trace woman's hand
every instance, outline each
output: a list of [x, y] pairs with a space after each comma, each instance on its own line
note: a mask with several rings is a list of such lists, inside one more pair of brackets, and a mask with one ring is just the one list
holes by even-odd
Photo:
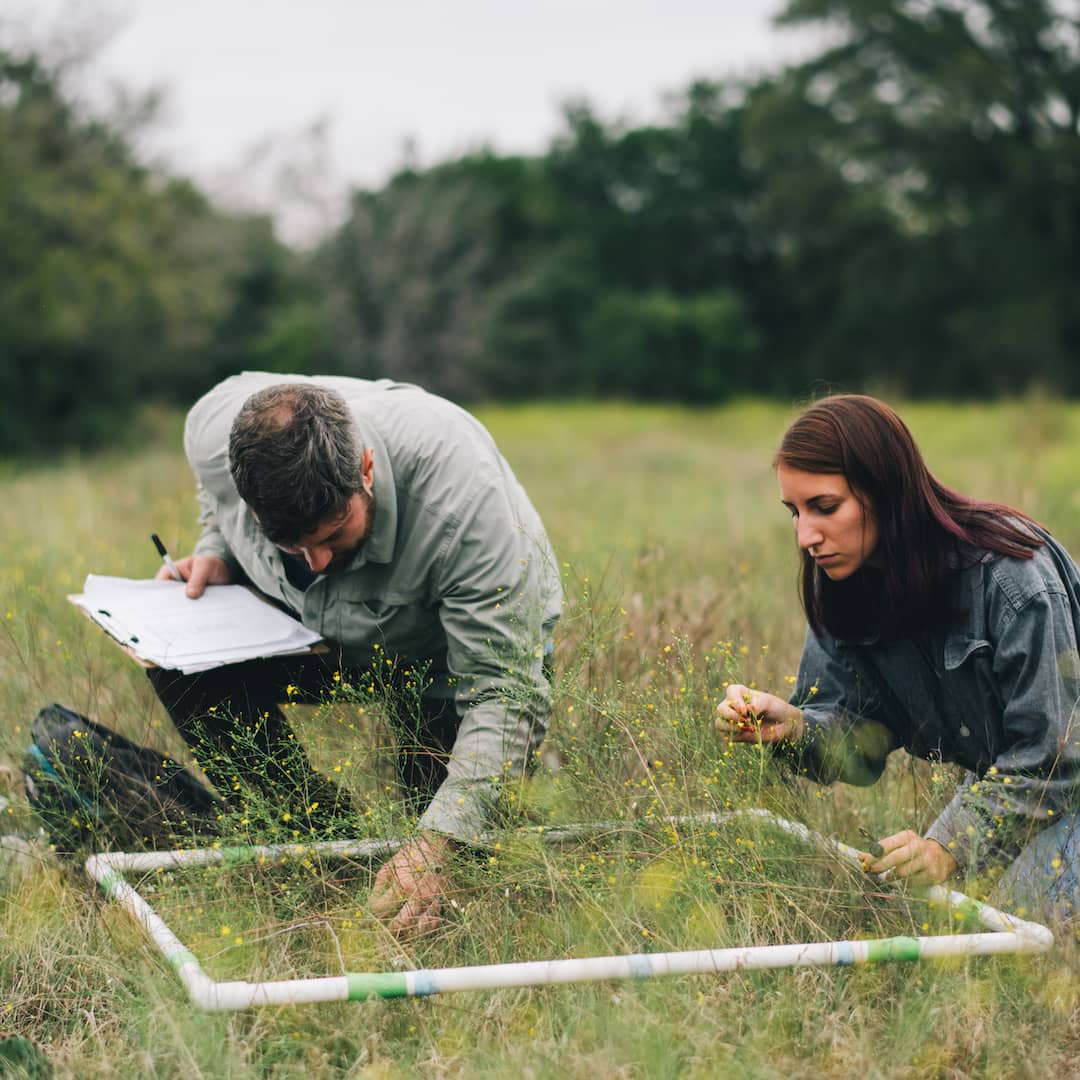
[[735, 741], [772, 743], [785, 740], [795, 742], [803, 735], [804, 725], [801, 711], [775, 695], [733, 683], [727, 689], [726, 699], [717, 706], [716, 729], [731, 735]]
[[890, 878], [904, 878], [917, 885], [944, 883], [956, 870], [958, 863], [948, 850], [936, 841], [919, 835], [910, 829], [879, 840], [883, 853], [878, 859], [864, 853], [862, 857], [865, 870], [869, 873]]

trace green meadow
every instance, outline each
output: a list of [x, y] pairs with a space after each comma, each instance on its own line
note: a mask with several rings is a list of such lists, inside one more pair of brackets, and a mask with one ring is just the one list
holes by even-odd
[[[455, 867], [457, 890], [446, 929], [426, 940], [398, 943], [365, 912], [371, 867], [301, 856], [280, 865], [145, 875], [139, 886], [214, 977], [255, 980], [539, 959], [944, 932], [954, 923], [915, 892], [885, 891], [835, 859], [762, 826], [671, 825], [670, 816], [762, 806], [856, 846], [863, 828], [877, 835], [927, 824], [950, 795], [955, 772], [894, 755], [883, 781], [869, 789], [824, 789], [791, 778], [754, 747], [731, 747], [713, 731], [714, 706], [733, 679], [783, 691], [796, 670], [803, 634], [791, 524], [779, 501], [769, 458], [794, 409], [752, 400], [702, 411], [635, 405], [536, 405], [477, 409], [542, 514], [562, 567], [567, 609], [556, 642], [555, 716], [533, 779], [506, 794], [514, 819], [544, 826], [596, 819], [614, 823], [602, 836], [559, 845], [543, 845], [536, 829], [515, 832]], [[40, 845], [33, 857], [0, 862], [0, 1032], [34, 1037], [62, 1077], [674, 1077], [916, 1077], [1076, 1075], [1080, 1053], [1080, 958], [1074, 929], [1057, 927], [1057, 947], [1047, 956], [758, 972], [463, 993], [420, 999], [204, 1013], [192, 1006], [173, 972], [126, 914], [106, 901], [75, 863], [55, 859]], [[197, 534], [193, 484], [180, 448], [180, 417], [148, 415], [127, 450], [36, 465], [0, 464], [0, 759], [18, 766], [37, 710], [55, 700], [181, 759], [190, 761], [140, 669], [65, 601], [89, 572], [151, 577], [160, 563], [148, 535], [157, 531], [174, 554], [187, 553]], [[946, 484], [1025, 509], [1080, 554], [1080, 407], [1037, 396], [995, 405], [900, 404], [932, 469]], [[317, 765], [341, 779], [357, 798], [356, 836], [397, 834], [392, 751], [377, 698], [346, 687], [337, 698], [290, 712]], [[289, 832], [276, 807], [259, 806], [224, 829], [239, 842], [310, 839]], [[4, 832], [36, 827], [14, 782]], [[961, 885], [980, 896], [988, 882]]]

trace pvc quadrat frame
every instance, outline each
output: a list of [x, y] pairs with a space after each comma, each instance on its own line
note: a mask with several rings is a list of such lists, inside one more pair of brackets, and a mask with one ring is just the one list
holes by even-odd
[[[124, 878], [125, 873], [236, 863], [306, 853], [328, 858], [371, 858], [392, 854], [404, 841], [370, 840], [147, 852], [93, 854], [86, 862], [87, 873], [142, 926], [177, 974], [195, 1005], [211, 1011], [239, 1010], [259, 1006], [423, 996], [456, 991], [548, 985], [621, 979], [811, 966], [834, 966], [947, 957], [1048, 952], [1054, 939], [1048, 927], [1008, 914], [941, 885], [930, 888], [928, 898], [963, 915], [974, 915], [983, 932], [760, 946], [520, 962], [399, 972], [375, 972], [270, 981], [214, 981], [144, 897]], [[859, 865], [858, 850], [761, 809], [667, 819], [672, 824], [722, 824], [742, 817], [761, 820]], [[553, 843], [582, 838], [614, 827], [611, 821], [531, 830]]]

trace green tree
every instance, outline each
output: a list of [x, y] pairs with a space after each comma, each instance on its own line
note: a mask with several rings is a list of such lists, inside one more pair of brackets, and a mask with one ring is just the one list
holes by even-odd
[[493, 356], [491, 349], [496, 313], [518, 276], [541, 262], [549, 239], [548, 210], [533, 161], [481, 153], [425, 171], [403, 170], [380, 192], [356, 192], [345, 224], [323, 247], [315, 260], [328, 297], [330, 333], [341, 369], [349, 374], [414, 381], [453, 397], [469, 399], [491, 393], [517, 358]]
[[319, 254], [331, 307], [332, 336], [348, 372], [411, 379], [456, 397], [650, 394], [685, 400], [715, 400], [759, 383], [760, 366], [733, 361], [756, 353], [761, 340], [754, 320], [770, 281], [769, 252], [756, 244], [747, 222], [753, 180], [739, 162], [738, 101], [728, 101], [722, 86], [695, 84], [678, 104], [671, 127], [607, 127], [584, 105], [567, 109], [567, 130], [540, 160], [475, 154], [425, 172], [403, 171], [381, 191], [356, 194], [347, 223]]
[[1080, 18], [1047, 0], [791, 0], [782, 16], [783, 23], [827, 25], [832, 43], [820, 55], [756, 89], [750, 109], [747, 146], [768, 185], [755, 216], [783, 260], [786, 348], [801, 351], [803, 369], [843, 380], [885, 377], [914, 392], [991, 393], [1017, 389], [1034, 379], [1073, 393], [1080, 388], [1075, 360], [1080, 345], [1080, 311], [1073, 296], [1080, 260]]
[[752, 384], [752, 366], [760, 343], [738, 295], [722, 291], [684, 298], [664, 291], [641, 293], [604, 291], [587, 317], [585, 340], [589, 360], [582, 389], [592, 395], [682, 401], [693, 403], [722, 401], [736, 389]]
[[83, 113], [67, 95], [60, 72], [34, 54], [0, 50], [0, 403], [0, 455], [91, 445], [110, 440], [128, 428], [131, 414], [143, 401], [167, 399], [188, 402], [223, 374], [259, 364], [299, 366], [320, 344], [314, 332], [298, 345], [295, 325], [316, 308], [297, 275], [295, 258], [275, 241], [268, 221], [221, 214], [192, 183], [156, 173], [139, 164], [119, 126]]
[[[643, 393], [655, 394], [655, 376], [640, 380], [629, 372], [666, 371], [663, 396], [697, 401], [717, 400], [736, 390], [772, 389], [770, 373], [760, 364], [719, 362], [708, 375], [709, 362], [689, 356], [759, 356], [765, 338], [761, 330], [775, 303], [774, 253], [760, 239], [751, 217], [761, 183], [743, 156], [744, 87], [698, 81], [672, 103], [669, 123], [644, 127], [605, 126], [586, 105], [567, 109], [567, 129], [546, 155], [545, 166], [554, 197], [562, 209], [567, 237], [575, 237], [576, 280], [589, 279], [594, 284], [585, 302], [576, 294], [581, 326], [574, 361], [582, 376], [579, 387], [593, 393], [626, 393], [629, 386], [641, 384]], [[613, 342], [626, 351], [618, 364]]]

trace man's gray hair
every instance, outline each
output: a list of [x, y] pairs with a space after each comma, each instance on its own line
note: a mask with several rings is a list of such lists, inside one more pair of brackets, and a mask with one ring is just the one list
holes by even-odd
[[245, 401], [232, 425], [229, 442], [230, 471], [239, 494], [257, 516], [262, 531], [272, 542], [288, 545], [325, 523], [345, 516], [352, 496], [362, 491], [362, 452], [346, 401], [337, 391], [308, 383], [282, 383], [258, 391]]

